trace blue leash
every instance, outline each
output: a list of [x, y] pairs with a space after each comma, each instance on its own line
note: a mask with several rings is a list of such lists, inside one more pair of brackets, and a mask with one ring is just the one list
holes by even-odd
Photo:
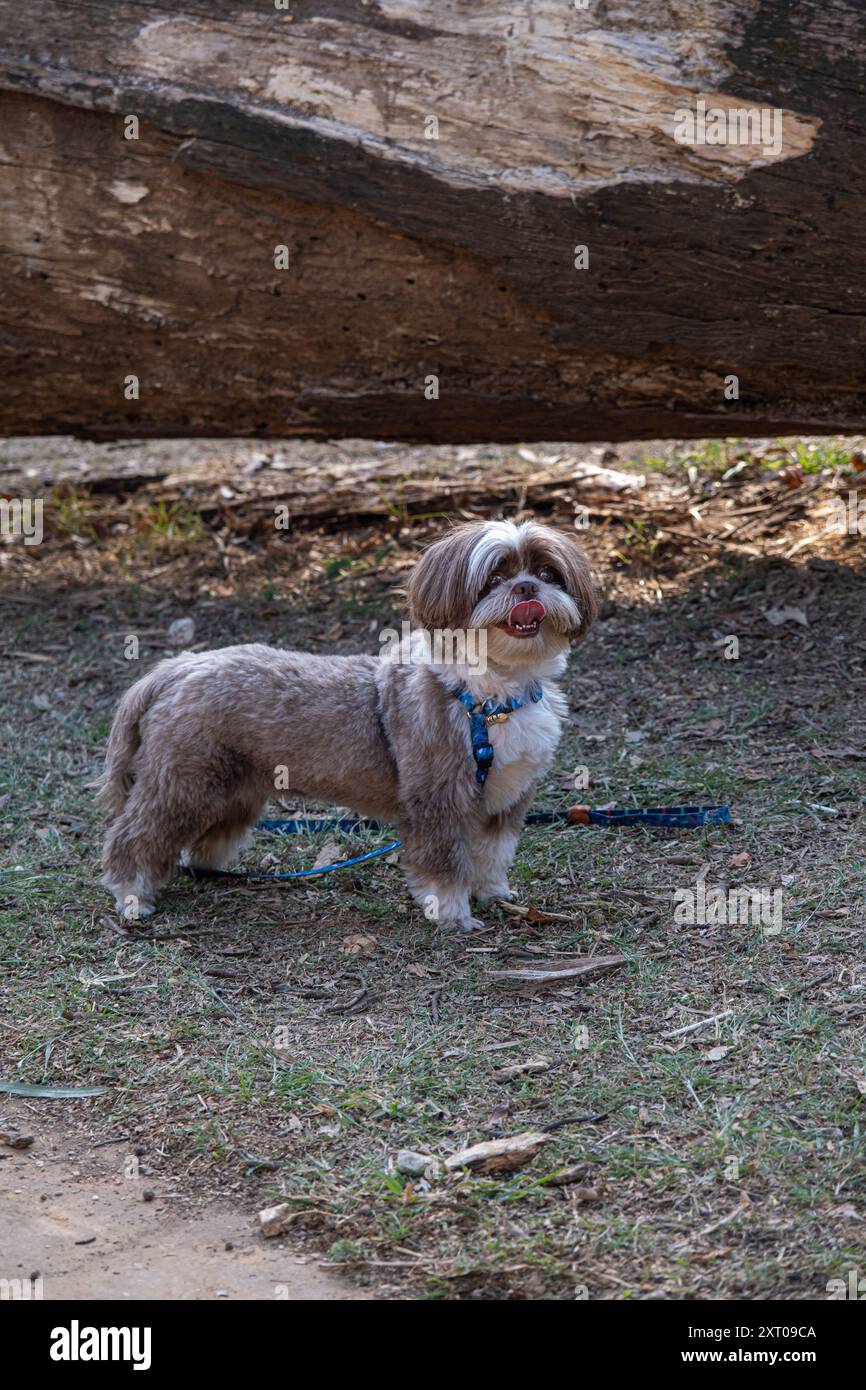
[[[703, 825], [726, 824], [731, 819], [728, 804], [702, 806], [694, 805], [603, 810], [577, 805], [563, 811], [539, 812], [528, 814], [525, 824], [576, 824], [606, 826], [634, 825], [641, 824], [674, 828], [696, 828]], [[182, 872], [193, 878], [223, 878], [278, 881], [314, 877], [361, 864], [390, 853], [399, 848], [402, 842], [396, 841], [356, 857], [319, 868], [274, 874], [196, 868], [181, 865]], [[308, 832], [317, 833], [328, 830], [354, 831], [363, 828], [376, 832], [381, 828], [380, 822], [353, 817], [343, 818], [307, 818], [262, 819], [257, 824], [256, 829], [283, 836]]]
[[[231, 878], [247, 880], [287, 880], [314, 877], [364, 863], [396, 850], [402, 844], [399, 839], [387, 845], [348, 860], [343, 860], [320, 868], [280, 873], [261, 873], [197, 868], [181, 865], [181, 871], [192, 878]], [[314, 832], [330, 829], [348, 830], [363, 827], [370, 829], [379, 829], [378, 822], [345, 819], [323, 820], [290, 820], [261, 820], [255, 828], [282, 835], [301, 833], [306, 829]]]

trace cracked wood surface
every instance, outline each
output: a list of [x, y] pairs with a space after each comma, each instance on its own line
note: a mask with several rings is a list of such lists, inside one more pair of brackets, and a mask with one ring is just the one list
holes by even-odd
[[[857, 1], [651, 0], [642, 5], [591, 0], [585, 11], [554, 0], [368, 0], [295, 0], [285, 12], [264, 1], [75, 0], [65, 5], [0, 0], [0, 248], [4, 279], [0, 318], [0, 429], [7, 433], [76, 433], [98, 437], [165, 435], [356, 435], [398, 439], [628, 438], [857, 428], [862, 425], [865, 268], [862, 185], [866, 19]], [[748, 142], [683, 144], [677, 122], [701, 103], [721, 125], [739, 119]], [[124, 378], [139, 378], [139, 400], [124, 399]], [[139, 139], [124, 139], [126, 116], [139, 117]], [[724, 398], [728, 375], [739, 377], [739, 401]], [[274, 248], [288, 247], [289, 269], [274, 268]], [[575, 246], [588, 247], [589, 268], [575, 269]], [[424, 398], [429, 377], [438, 377], [439, 399]]]

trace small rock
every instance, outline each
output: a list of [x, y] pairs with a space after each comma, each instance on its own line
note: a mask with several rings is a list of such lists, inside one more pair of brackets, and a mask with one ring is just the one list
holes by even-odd
[[246, 476], [250, 476], [256, 473], [266, 466], [270, 461], [270, 455], [264, 452], [257, 452], [252, 454], [250, 458], [243, 468], [242, 473]]
[[259, 1229], [264, 1236], [269, 1238], [282, 1234], [294, 1220], [298, 1213], [286, 1203], [282, 1203], [273, 1207], [262, 1209], [258, 1214]]
[[153, 1189], [148, 1188], [143, 1191], [142, 1196], [143, 1201], [147, 1203], [154, 1201], [156, 1195]]
[[397, 1153], [395, 1161], [396, 1170], [400, 1173], [409, 1176], [423, 1176], [431, 1165], [438, 1165], [438, 1161], [431, 1155], [408, 1150], [402, 1150]]
[[14, 1149], [25, 1149], [31, 1146], [34, 1141], [34, 1136], [30, 1135], [21, 1134], [13, 1130], [6, 1130], [0, 1129], [0, 1143], [4, 1144]]
[[193, 619], [189, 617], [183, 617], [174, 620], [168, 627], [167, 636], [169, 644], [179, 649], [188, 646], [192, 643], [195, 632], [195, 625]]

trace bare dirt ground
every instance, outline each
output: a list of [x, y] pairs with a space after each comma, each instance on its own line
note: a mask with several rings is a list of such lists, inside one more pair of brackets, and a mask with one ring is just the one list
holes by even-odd
[[[35, 1135], [29, 1151], [0, 1148], [0, 1184], [24, 1189], [22, 1223], [60, 1217], [93, 1246], [45, 1246], [54, 1285], [82, 1291], [117, 1270], [119, 1296], [140, 1276], [174, 1288], [162, 1251], [183, 1252], [182, 1296], [267, 1296], [296, 1274], [394, 1299], [812, 1299], [862, 1259], [866, 1063], [863, 691], [866, 687], [866, 592], [862, 533], [833, 525], [841, 501], [855, 517], [866, 477], [859, 440], [646, 444], [637, 449], [397, 449], [369, 445], [146, 444], [115, 447], [19, 440], [0, 448], [0, 493], [45, 497], [44, 542], [0, 545], [0, 740], [0, 1082], [101, 1087], [96, 1097], [0, 1099], [0, 1130], [14, 1120]], [[404, 585], [417, 551], [452, 517], [503, 514], [579, 525], [604, 593], [599, 624], [572, 658], [567, 686], [572, 718], [537, 808], [728, 801], [732, 824], [700, 830], [526, 828], [512, 879], [523, 915], [491, 907], [485, 932], [459, 941], [419, 918], [408, 903], [398, 866], [386, 859], [302, 887], [174, 880], [148, 926], [128, 931], [96, 881], [101, 820], [90, 791], [117, 696], [169, 648], [169, 623], [190, 616], [195, 647], [255, 639], [317, 651], [377, 651], [380, 632], [402, 620]], [[549, 1126], [550, 1143], [514, 1175], [406, 1176], [393, 1161], [404, 1147], [444, 1158], [468, 1144]], [[708, 888], [781, 894], [781, 923], [674, 920], [674, 894]], [[619, 955], [619, 968], [541, 987], [503, 987], [496, 969]], [[278, 843], [259, 835], [245, 865], [309, 868], [322, 846], [313, 835]], [[276, 1256], [255, 1231], [256, 1212], [281, 1200], [295, 1217]], [[14, 1276], [42, 1266], [14, 1225]], [[198, 1249], [218, 1263], [185, 1268]], [[360, 838], [336, 836], [346, 858]]]
[[15, 1125], [19, 1134], [34, 1138], [28, 1149], [4, 1149], [0, 1171], [3, 1237], [0, 1252], [4, 1279], [41, 1280], [40, 1293], [44, 1299], [233, 1299], [326, 1301], [365, 1298], [365, 1294], [332, 1272], [320, 1269], [314, 1259], [294, 1256], [282, 1241], [262, 1241], [251, 1228], [249, 1214], [236, 1204], [210, 1200], [202, 1202], [173, 1183], [155, 1193], [144, 1174], [134, 1176], [129, 1170], [129, 1144], [122, 1142], [95, 1148], [79, 1125], [70, 1125], [55, 1114], [60, 1102], [36, 1103], [10, 1098], [1, 1106], [5, 1125]]

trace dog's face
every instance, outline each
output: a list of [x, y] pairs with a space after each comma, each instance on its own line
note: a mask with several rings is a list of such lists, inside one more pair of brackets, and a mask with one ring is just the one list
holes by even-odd
[[519, 524], [501, 521], [459, 526], [431, 546], [421, 557], [409, 583], [410, 616], [414, 624], [425, 629], [486, 629], [488, 658], [497, 666], [531, 665], [559, 653], [573, 640], [582, 636], [596, 615], [597, 601], [587, 560], [572, 536], [532, 522]]

